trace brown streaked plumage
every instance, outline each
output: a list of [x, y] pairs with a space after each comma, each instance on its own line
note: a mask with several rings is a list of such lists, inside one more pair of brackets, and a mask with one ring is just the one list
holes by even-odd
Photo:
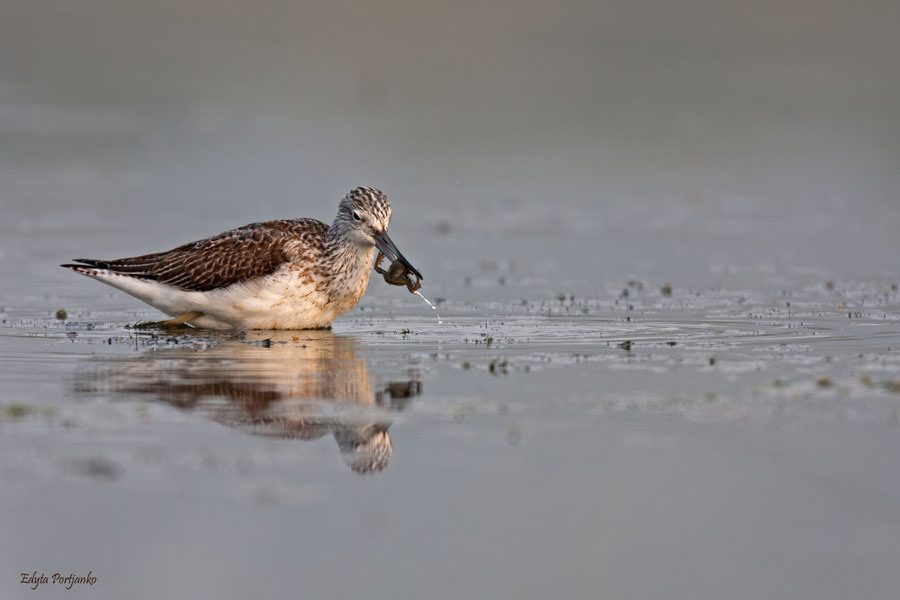
[[336, 317], [353, 307], [366, 291], [376, 247], [393, 260], [399, 260], [420, 277], [419, 273], [399, 252], [386, 233], [392, 212], [386, 196], [377, 189], [360, 187], [351, 191], [340, 202], [337, 216], [331, 227], [317, 220], [305, 218], [254, 223], [164, 252], [113, 260], [75, 259], [78, 264], [60, 265], [123, 290], [174, 317], [173, 322], [189, 321], [196, 326], [219, 329], [300, 329], [328, 327]]
[[107, 261], [88, 259], [73, 259], [84, 265], [66, 264], [62, 266], [81, 272], [92, 269], [104, 269], [120, 274], [153, 281], [191, 291], [209, 291], [273, 273], [283, 263], [303, 258], [304, 250], [310, 260], [322, 254], [328, 226], [314, 219], [297, 219], [255, 223], [227, 231], [203, 240], [185, 244], [169, 251]]

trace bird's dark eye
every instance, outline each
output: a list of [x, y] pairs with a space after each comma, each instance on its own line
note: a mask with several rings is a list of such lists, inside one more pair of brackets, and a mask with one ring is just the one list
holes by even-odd
[[361, 221], [362, 219], [358, 212], [354, 211], [353, 210], [352, 215], [354, 220], [357, 221]]

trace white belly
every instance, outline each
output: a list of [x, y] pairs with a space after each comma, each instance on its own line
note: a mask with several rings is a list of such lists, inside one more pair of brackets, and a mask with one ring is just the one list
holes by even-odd
[[308, 329], [328, 327], [341, 314], [351, 309], [363, 295], [368, 285], [369, 269], [358, 273], [335, 293], [334, 286], [324, 286], [323, 282], [304, 280], [296, 269], [285, 266], [268, 276], [215, 290], [201, 292], [184, 290], [160, 284], [152, 280], [134, 278], [104, 271], [90, 275], [96, 279], [129, 293], [169, 315], [175, 317], [194, 311], [200, 312], [204, 315], [191, 322], [198, 327], [214, 329]]

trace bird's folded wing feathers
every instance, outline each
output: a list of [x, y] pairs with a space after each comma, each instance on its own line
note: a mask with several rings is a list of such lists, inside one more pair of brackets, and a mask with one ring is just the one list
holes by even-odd
[[84, 259], [78, 260], [91, 266], [133, 277], [151, 279], [186, 290], [197, 291], [208, 291], [272, 273], [286, 262], [299, 259], [298, 251], [311, 250], [298, 243], [298, 237], [315, 228], [327, 228], [326, 224], [310, 219], [291, 221], [276, 221], [256, 223], [228, 231], [204, 240], [186, 244], [169, 251], [122, 259], [103, 261]]

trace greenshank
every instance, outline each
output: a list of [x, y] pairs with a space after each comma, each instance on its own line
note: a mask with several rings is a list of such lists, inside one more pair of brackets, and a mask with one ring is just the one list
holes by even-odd
[[351, 191], [340, 201], [337, 216], [331, 225], [309, 218], [254, 223], [163, 252], [113, 260], [74, 259], [75, 264], [60, 265], [119, 289], [155, 307], [172, 318], [161, 323], [168, 325], [189, 325], [211, 329], [313, 329], [330, 327], [335, 319], [355, 306], [367, 289], [376, 249], [390, 260], [401, 264], [420, 279], [421, 275], [400, 252], [387, 233], [392, 209], [385, 194], [375, 188], [359, 187]]

